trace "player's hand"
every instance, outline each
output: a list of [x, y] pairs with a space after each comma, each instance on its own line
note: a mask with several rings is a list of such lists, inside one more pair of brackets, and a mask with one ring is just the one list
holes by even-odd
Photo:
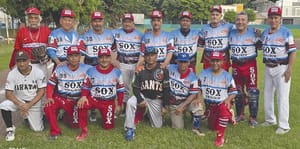
[[285, 71], [283, 75], [285, 78], [285, 82], [288, 82], [290, 80], [291, 76], [291, 69], [289, 68], [288, 67], [286, 71]]
[[165, 115], [168, 111], [168, 109], [164, 107], [162, 107], [161, 115]]
[[22, 117], [26, 117], [28, 115], [28, 111], [20, 110], [20, 114]]
[[145, 108], [147, 104], [145, 100], [138, 104], [139, 107], [144, 108]]
[[45, 107], [52, 105], [50, 104], [54, 104], [54, 100], [52, 98], [49, 98], [46, 100]]
[[166, 69], [169, 64], [164, 62], [160, 64], [160, 68], [165, 69]]
[[145, 65], [137, 65], [135, 71], [137, 73], [138, 73], [145, 69], [144, 66]]
[[194, 99], [196, 100], [192, 101], [193, 106], [203, 105], [202, 104], [202, 103], [201, 99]]
[[123, 106], [116, 105], [115, 113], [118, 117], [119, 116], [121, 112], [121, 107]]
[[119, 69], [120, 67], [120, 62], [118, 61], [113, 62], [112, 64], [114, 67]]
[[89, 103], [88, 102], [88, 98], [87, 100], [86, 96], [84, 96], [80, 98], [77, 103], [78, 108], [83, 108], [85, 103], [88, 105]]
[[229, 110], [231, 107], [231, 100], [226, 99], [227, 100], [224, 100], [225, 107], [226, 106]]
[[182, 114], [185, 109], [185, 107], [183, 106], [178, 106], [175, 111], [175, 114], [178, 115]]

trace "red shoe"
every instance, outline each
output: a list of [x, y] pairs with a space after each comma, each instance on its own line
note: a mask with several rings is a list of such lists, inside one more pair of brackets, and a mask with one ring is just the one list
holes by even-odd
[[224, 135], [218, 134], [216, 139], [215, 142], [215, 146], [218, 147], [222, 147], [224, 144]]
[[88, 131], [87, 127], [86, 127], [82, 129], [81, 132], [76, 138], [77, 141], [83, 141], [88, 135]]

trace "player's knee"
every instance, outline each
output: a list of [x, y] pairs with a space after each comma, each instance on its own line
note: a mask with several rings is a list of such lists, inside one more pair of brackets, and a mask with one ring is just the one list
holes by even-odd
[[245, 93], [241, 92], [243, 91], [238, 91], [238, 93], [235, 98], [236, 103], [237, 102], [240, 102], [245, 99]]
[[252, 88], [254, 89], [249, 89], [248, 92], [249, 103], [250, 102], [256, 101], [254, 102], [258, 101], [259, 97], [259, 90], [256, 88]]
[[138, 105], [137, 104], [136, 97], [133, 96], [129, 98], [127, 102], [127, 107], [130, 107]]

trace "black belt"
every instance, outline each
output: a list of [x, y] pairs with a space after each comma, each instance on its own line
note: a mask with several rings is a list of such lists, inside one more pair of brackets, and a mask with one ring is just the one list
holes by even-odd
[[276, 64], [265, 64], [266, 66], [272, 68], [282, 65], [287, 65], [287, 63], [278, 63]]
[[31, 64], [39, 64], [41, 62], [37, 61], [33, 61], [32, 59]]

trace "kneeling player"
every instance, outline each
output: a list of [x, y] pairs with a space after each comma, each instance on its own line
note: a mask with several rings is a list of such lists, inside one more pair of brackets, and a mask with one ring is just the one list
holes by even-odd
[[186, 109], [187, 109], [193, 113], [193, 126], [192, 130], [196, 135], [201, 136], [206, 135], [200, 131], [200, 118], [203, 113], [203, 109], [201, 104], [201, 100], [195, 100], [198, 92], [199, 92], [197, 78], [193, 71], [189, 69], [190, 61], [189, 54], [185, 53], [178, 53], [176, 61], [177, 61], [177, 65], [175, 64], [170, 64], [168, 68], [169, 72], [170, 80], [170, 90], [171, 90], [170, 94], [169, 107], [171, 114], [172, 128], [184, 128], [184, 116]]
[[[110, 129], [114, 128], [114, 112], [116, 108], [116, 113], [120, 113], [124, 92], [125, 91], [122, 77], [120, 69], [115, 68], [111, 63], [112, 57], [111, 59], [111, 54], [110, 49], [99, 49], [98, 56], [98, 64], [87, 71], [87, 75], [84, 82], [82, 89], [82, 96], [77, 104], [79, 108], [78, 110], [79, 122], [79, 127], [81, 128], [81, 132], [76, 138], [77, 141], [82, 141], [87, 137], [88, 133], [87, 124], [88, 120], [88, 110], [96, 108], [100, 111], [103, 121], [102, 119], [103, 129]], [[115, 107], [115, 99], [117, 95], [118, 101]]]
[[46, 117], [49, 122], [50, 126], [50, 135], [49, 140], [55, 140], [60, 134], [61, 136], [61, 131], [58, 125], [57, 120], [57, 114], [56, 114], [59, 109], [64, 109], [66, 112], [66, 120], [68, 124], [72, 127], [78, 127], [78, 121], [77, 108], [76, 104], [81, 95], [81, 86], [86, 75], [87, 70], [92, 66], [84, 64], [80, 64], [80, 60], [81, 56], [80, 51], [77, 46], [72, 46], [67, 49], [67, 62], [61, 66], [57, 67], [56, 68], [48, 82], [47, 89], [47, 98], [46, 103], [44, 109]]
[[223, 60], [222, 52], [212, 52], [210, 58], [210, 68], [203, 70], [200, 74], [198, 79], [200, 90], [199, 95], [198, 93], [198, 98], [203, 98], [207, 106], [209, 112], [208, 119], [209, 127], [217, 131], [217, 136], [215, 142], [215, 146], [219, 147], [223, 146], [224, 142], [224, 136], [225, 130], [229, 121], [232, 120], [232, 114], [230, 111], [231, 102], [235, 97], [237, 93], [237, 89], [236, 89], [234, 81], [231, 74], [221, 68]]

